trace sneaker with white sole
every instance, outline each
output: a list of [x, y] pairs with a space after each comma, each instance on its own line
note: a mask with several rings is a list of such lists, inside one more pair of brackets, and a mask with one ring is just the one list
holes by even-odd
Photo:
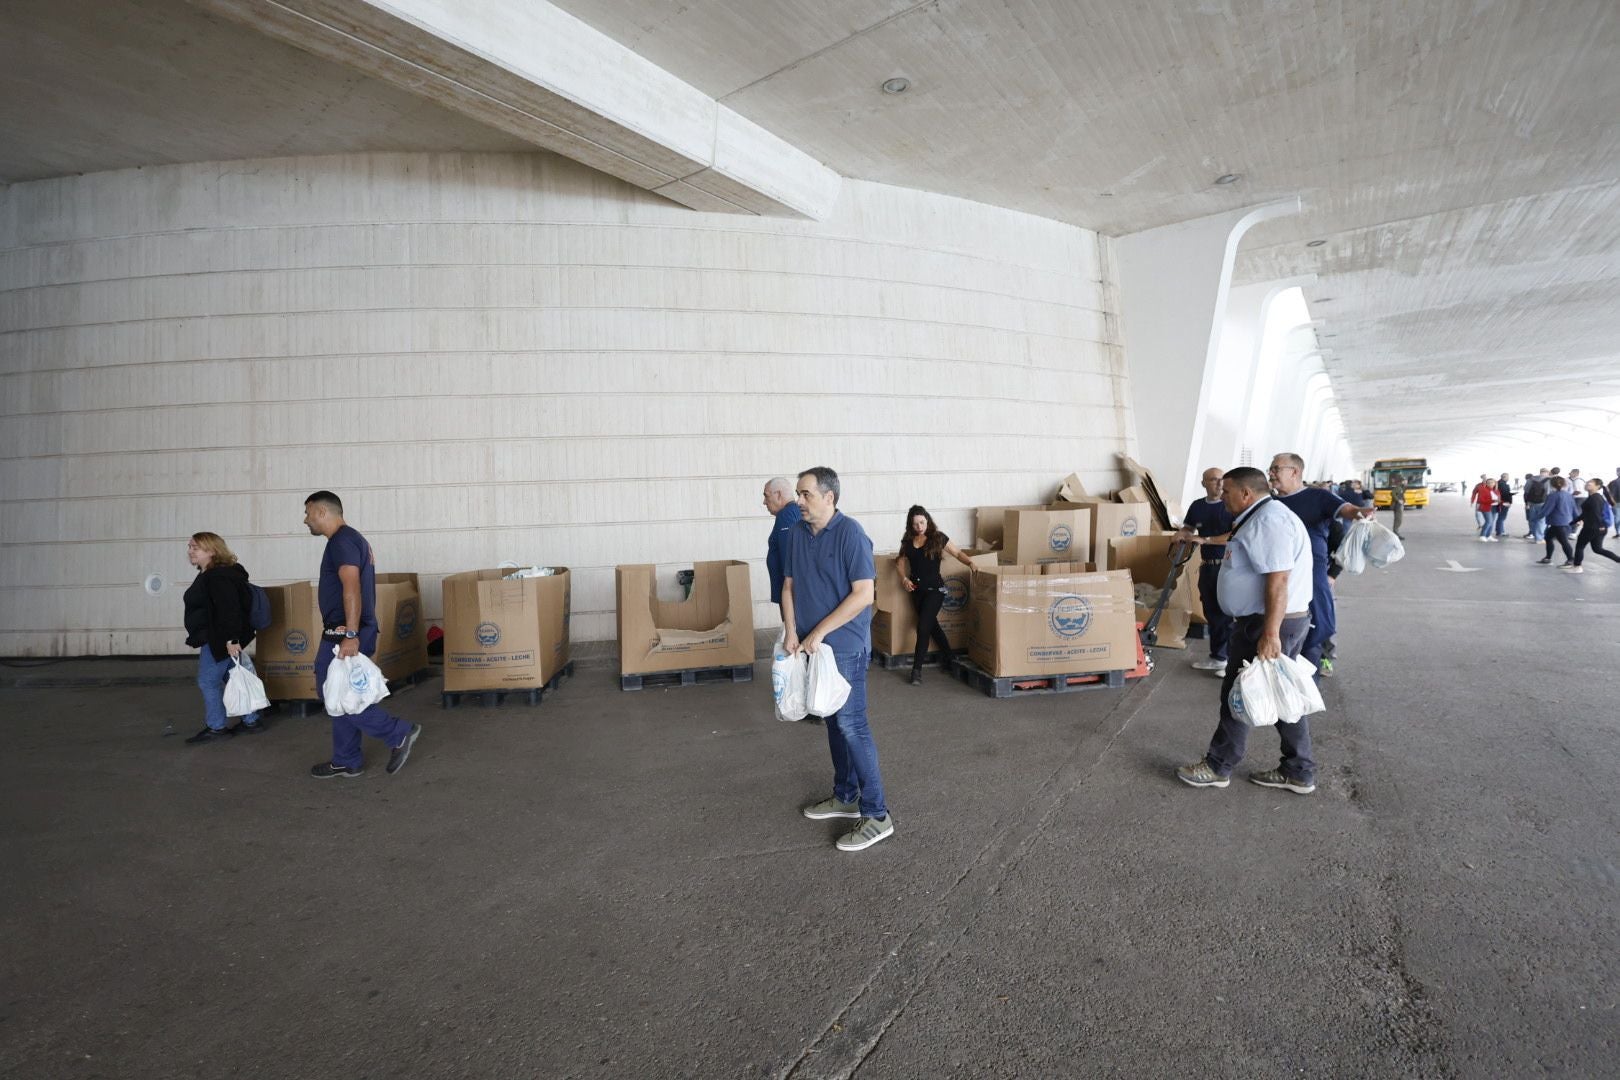
[[871, 846], [893, 835], [894, 829], [890, 815], [882, 818], [863, 817], [851, 832], [839, 838], [836, 843], [837, 849], [845, 851], [859, 851]]
[[1227, 788], [1231, 779], [1216, 774], [1205, 759], [1196, 763], [1180, 766], [1176, 770], [1176, 776], [1185, 783], [1197, 787]]
[[1224, 673], [1226, 666], [1226, 661], [1215, 659], [1208, 659], [1206, 660], [1194, 661], [1191, 665], [1194, 670]]
[[1584, 572], [1583, 567], [1579, 566], [1569, 566], [1559, 568], [1566, 572], [1576, 574], [1580, 574]]
[[1263, 787], [1284, 789], [1300, 795], [1308, 795], [1314, 792], [1316, 785], [1312, 782], [1304, 782], [1290, 778], [1277, 769], [1250, 774], [1249, 778], [1251, 782]]
[[801, 811], [804, 816], [812, 820], [843, 819], [858, 819], [862, 816], [857, 802], [843, 802], [834, 797], [803, 807]]

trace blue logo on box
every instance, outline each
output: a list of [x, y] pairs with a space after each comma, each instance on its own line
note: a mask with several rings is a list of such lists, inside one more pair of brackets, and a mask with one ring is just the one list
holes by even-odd
[[406, 600], [399, 605], [396, 614], [395, 634], [397, 639], [404, 640], [410, 638], [414, 633], [418, 617], [418, 610], [416, 600]]
[[1061, 552], [1068, 550], [1072, 542], [1072, 532], [1069, 526], [1065, 524], [1058, 524], [1053, 527], [1049, 534], [1049, 546], [1052, 551]]
[[501, 631], [498, 625], [490, 622], [485, 622], [478, 625], [475, 630], [475, 638], [482, 647], [490, 648], [498, 644], [501, 639]]
[[942, 610], [948, 612], [957, 612], [962, 610], [966, 607], [969, 597], [968, 586], [964, 579], [957, 577], [952, 577], [944, 580]]
[[1049, 610], [1049, 625], [1054, 633], [1063, 638], [1077, 638], [1086, 634], [1092, 620], [1092, 607], [1089, 601], [1082, 597], [1073, 595], [1065, 595], [1055, 598]]
[[301, 655], [308, 649], [309, 643], [307, 636], [301, 630], [293, 629], [286, 633], [283, 640], [285, 650], [291, 655]]
[[1136, 518], [1132, 517], [1123, 520], [1121, 524], [1121, 536], [1126, 538], [1138, 535], [1139, 529], [1139, 524]]

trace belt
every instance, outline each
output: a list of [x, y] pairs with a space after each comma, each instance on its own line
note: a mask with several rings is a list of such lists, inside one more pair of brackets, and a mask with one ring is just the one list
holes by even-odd
[[[1287, 612], [1283, 617], [1285, 621], [1293, 619], [1304, 618], [1309, 617], [1309, 610], [1297, 612]], [[1262, 612], [1236, 616], [1234, 618], [1243, 619], [1264, 619], [1265, 615]]]

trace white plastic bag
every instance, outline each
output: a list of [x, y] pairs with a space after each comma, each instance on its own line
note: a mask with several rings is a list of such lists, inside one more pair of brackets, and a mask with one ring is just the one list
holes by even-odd
[[789, 655], [785, 653], [785, 634], [779, 634], [774, 647], [771, 679], [777, 719], [784, 721], [800, 721], [808, 714], [808, 657], [802, 652]]
[[1404, 545], [1394, 532], [1375, 522], [1369, 522], [1368, 537], [1366, 543], [1366, 557], [1375, 567], [1383, 568], [1401, 559], [1404, 555]]
[[1308, 659], [1284, 656], [1275, 660], [1253, 660], [1244, 664], [1228, 697], [1229, 708], [1237, 718], [1252, 727], [1269, 726], [1279, 723], [1297, 723], [1302, 717], [1324, 710], [1325, 706], [1314, 679], [1315, 669]]
[[1233, 715], [1251, 727], [1273, 726], [1279, 719], [1274, 681], [1268, 663], [1255, 660], [1244, 663], [1228, 697], [1228, 703]]
[[1278, 683], [1282, 688], [1285, 705], [1279, 708], [1279, 719], [1286, 723], [1295, 723], [1302, 717], [1326, 710], [1315, 677], [1315, 669], [1310, 661], [1302, 657], [1285, 657], [1276, 660]]
[[263, 682], [256, 676], [249, 657], [244, 653], [234, 660], [223, 694], [224, 705], [227, 716], [245, 716], [270, 707]]
[[346, 659], [339, 654], [339, 646], [333, 645], [334, 657], [323, 684], [323, 698], [327, 713], [332, 716], [351, 715], [358, 714], [389, 695], [389, 690], [380, 670], [370, 658], [360, 653]]
[[809, 713], [817, 716], [828, 717], [837, 713], [847, 701], [851, 687], [838, 670], [834, 654], [830, 647], [822, 642], [809, 659], [808, 670], [807, 707]]
[[1365, 519], [1359, 519], [1346, 528], [1342, 539], [1333, 556], [1344, 573], [1361, 574], [1365, 568], [1368, 541], [1373, 524]]

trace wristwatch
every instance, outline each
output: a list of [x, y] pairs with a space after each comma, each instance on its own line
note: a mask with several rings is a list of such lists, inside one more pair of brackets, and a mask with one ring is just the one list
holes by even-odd
[[350, 629], [352, 630], [345, 630], [343, 636], [346, 639], [353, 639], [358, 637], [358, 631]]

